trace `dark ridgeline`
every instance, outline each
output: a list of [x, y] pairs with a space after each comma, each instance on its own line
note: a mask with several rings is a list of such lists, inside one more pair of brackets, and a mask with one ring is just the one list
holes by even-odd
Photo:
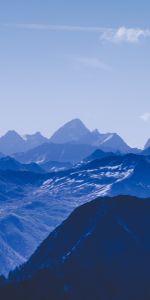
[[10, 274], [9, 283], [5, 282], [3, 277], [1, 280], [1, 285], [0, 294], [3, 300], [7, 299], [24, 300], [46, 300], [50, 299], [55, 300], [62, 300], [60, 299], [72, 300], [76, 299], [81, 300], [85, 299], [90, 300], [95, 299], [110, 300], [133, 300], [150, 299], [150, 289], [149, 285], [150, 271], [150, 199], [140, 199], [128, 196], [120, 196], [112, 198], [99, 198], [76, 209], [65, 222], [62, 223], [40, 246], [28, 262], [18, 270]]

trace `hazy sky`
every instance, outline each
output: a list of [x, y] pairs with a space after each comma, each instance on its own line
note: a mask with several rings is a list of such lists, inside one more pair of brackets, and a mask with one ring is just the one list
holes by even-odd
[[83, 120], [90, 129], [98, 128], [101, 132], [118, 132], [130, 145], [142, 147], [150, 134], [150, 7], [150, 2], [145, 0], [128, 0], [124, 1], [116, 0], [75, 0], [0, 0], [0, 136], [10, 129], [15, 129], [21, 134], [40, 131], [48, 137], [58, 127], [67, 121], [77, 117]]

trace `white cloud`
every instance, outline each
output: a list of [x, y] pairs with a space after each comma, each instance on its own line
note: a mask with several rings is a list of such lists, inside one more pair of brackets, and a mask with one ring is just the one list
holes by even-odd
[[119, 43], [122, 42], [135, 43], [139, 41], [142, 38], [150, 37], [150, 31], [149, 29], [143, 30], [145, 29], [135, 28], [131, 28], [121, 27], [117, 29], [116, 30], [112, 29], [108, 31], [103, 32], [102, 36], [101, 34], [101, 39], [104, 40], [111, 42]]
[[5, 23], [1, 23], [0, 26], [2, 27], [23, 29], [34, 30], [41, 30], [54, 31], [75, 32], [79, 32], [96, 33], [100, 35], [100, 39], [103, 40], [115, 43], [119, 43], [123, 42], [134, 43], [138, 42], [140, 39], [145, 38], [150, 38], [150, 29], [134, 28], [128, 28], [124, 26], [118, 27], [120, 28], [99, 27], [89, 26], [91, 27], [85, 26], [80, 26], [60, 25], [40, 24], [17, 24]]
[[99, 69], [107, 71], [111, 70], [110, 66], [106, 64], [97, 58], [89, 57], [77, 57], [79, 58], [75, 58], [73, 59], [75, 63], [77, 63], [83, 66], [84, 67], [88, 68]]
[[150, 121], [150, 112], [147, 112], [142, 115], [139, 117], [145, 122], [146, 122]]

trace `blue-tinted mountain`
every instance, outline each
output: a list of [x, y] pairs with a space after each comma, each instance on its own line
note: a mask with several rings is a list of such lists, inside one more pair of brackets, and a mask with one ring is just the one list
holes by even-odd
[[0, 201], [1, 205], [0, 224], [0, 251], [1, 255], [0, 264], [0, 269], [1, 273], [7, 275], [9, 271], [28, 259], [40, 243], [45, 239], [49, 232], [58, 226], [72, 211], [76, 207], [99, 196], [115, 196], [121, 194], [125, 195], [129, 194], [134, 196], [145, 197], [150, 197], [150, 157], [131, 154], [123, 155], [114, 155], [91, 161], [79, 163], [70, 169], [64, 170], [43, 174], [33, 172], [11, 171], [0, 171]]
[[96, 147], [89, 145], [68, 144], [56, 144], [49, 142], [28, 151], [24, 153], [19, 153], [14, 155], [15, 158], [19, 161], [23, 163], [27, 163], [34, 162], [42, 164], [40, 163], [46, 163], [50, 161], [65, 162], [75, 163], [80, 161], [84, 158], [88, 156], [94, 151], [96, 150]]
[[[37, 147], [41, 145], [48, 144], [65, 145], [69, 144], [70, 145], [80, 145], [82, 154], [82, 147], [89, 146], [93, 147], [95, 149], [100, 149], [106, 152], [123, 153], [121, 154], [130, 153], [139, 153], [140, 151], [139, 149], [135, 149], [128, 146], [120, 136], [115, 133], [101, 133], [97, 130], [91, 131], [84, 125], [82, 121], [78, 119], [75, 119], [65, 124], [54, 133], [50, 139], [45, 138], [47, 137], [42, 136], [40, 132], [33, 134], [26, 134], [23, 139], [17, 132], [13, 131], [8, 131], [4, 136], [0, 137], [0, 151], [5, 155], [14, 155], [14, 153], [24, 153], [34, 148], [36, 153]], [[79, 156], [80, 159], [83, 159], [84, 157]], [[70, 157], [71, 153], [68, 153], [69, 158]], [[57, 161], [57, 156], [54, 160]], [[65, 162], [69, 160], [65, 160]]]
[[111, 133], [113, 134], [109, 134], [108, 137], [107, 137], [102, 141], [100, 145], [101, 147], [101, 149], [106, 150], [112, 152], [116, 152], [127, 153], [135, 151], [130, 148], [132, 147], [129, 147], [119, 135], [115, 133]]
[[24, 138], [25, 138], [26, 144], [26, 149], [28, 150], [36, 147], [40, 145], [48, 142], [48, 139], [41, 134], [40, 132], [36, 132], [35, 134], [26, 134]]
[[145, 147], [145, 149], [140, 153], [143, 155], [150, 155], [150, 147]]
[[99, 160], [105, 157], [109, 157], [115, 155], [114, 153], [110, 152], [105, 152], [99, 149], [98, 149], [94, 151], [91, 155], [86, 158], [85, 159], [86, 163], [88, 161]]
[[148, 139], [144, 147], [144, 151], [145, 150], [148, 148], [150, 148], [150, 139]]
[[0, 138], [0, 152], [5, 153], [3, 154], [9, 155], [16, 152], [20, 152], [24, 151], [25, 147], [25, 143], [26, 144], [24, 140], [17, 132], [13, 131], [8, 131], [5, 135]]
[[104, 151], [111, 152], [132, 153], [137, 153], [140, 151], [137, 149], [133, 149], [127, 145], [124, 141], [118, 134], [114, 133], [103, 133], [105, 134], [100, 133], [97, 129], [93, 131], [91, 131], [84, 125], [82, 121], [78, 119], [75, 119], [67, 123], [55, 132], [50, 139], [51, 142], [58, 144], [75, 143], [83, 145], [88, 144], [86, 145], [91, 145]]
[[73, 119], [73, 120], [67, 123], [61, 127], [54, 133], [50, 139], [51, 142], [53, 143], [60, 144], [64, 144], [78, 142], [79, 139], [83, 137], [87, 134], [90, 133], [89, 129], [86, 128], [86, 127], [81, 120], [77, 119]]
[[[51, 142], [43, 144], [28, 151], [20, 153], [13, 154], [14, 158], [22, 163], [29, 163], [34, 162], [40, 164], [44, 164], [50, 161], [55, 161], [63, 163], [69, 163], [74, 164], [83, 160], [87, 157], [93, 154], [94, 151], [97, 150], [101, 151], [101, 155], [103, 152], [103, 156], [109, 156], [112, 152], [116, 154], [118, 153], [121, 154], [128, 152], [131, 153], [138, 152], [138, 150], [130, 148], [128, 148], [122, 143], [122, 147], [120, 143], [120, 149], [117, 145], [117, 142], [115, 136], [114, 138], [114, 144], [119, 148], [114, 149], [116, 148], [114, 147], [112, 142], [112, 147], [108, 145], [108, 147], [104, 146], [105, 142], [104, 144], [98, 147], [97, 145], [77, 143], [66, 143], [68, 144], [51, 143]], [[104, 152], [108, 152], [108, 154], [104, 154]]]
[[44, 137], [38, 132], [32, 135], [26, 135], [25, 138], [23, 138], [15, 131], [8, 131], [4, 136], [0, 137], [0, 152], [1, 152], [6, 155], [11, 155], [15, 153], [21, 152], [25, 152], [44, 143], [48, 141], [49, 140]]
[[48, 237], [40, 246], [27, 263], [10, 275], [8, 283], [3, 277], [0, 285], [4, 285], [0, 291], [2, 297], [7, 300], [11, 299], [20, 300], [28, 299], [45, 300], [49, 299], [58, 300], [90, 299], [121, 300], [142, 300], [150, 300], [150, 294], [149, 280], [150, 274], [150, 224], [149, 220], [150, 210], [150, 199], [142, 199], [126, 196], [120, 196], [113, 198], [99, 198], [76, 209], [65, 222], [64, 222], [53, 232]]
[[111, 152], [117, 152], [124, 153], [135, 152], [136, 150], [129, 147], [119, 135], [115, 133], [109, 133], [103, 134], [98, 132], [100, 131], [97, 130], [93, 130], [95, 131], [90, 132], [83, 137], [78, 141], [78, 143], [85, 144], [90, 144], [97, 147], [104, 151]]
[[0, 158], [0, 170], [7, 171], [5, 170], [18, 171], [27, 171], [39, 173], [44, 173], [44, 169], [37, 164], [33, 163], [27, 164], [22, 164], [17, 161], [14, 158], [7, 156]]
[[64, 171], [62, 170], [70, 169], [72, 168], [72, 164], [67, 162], [50, 161], [49, 161], [47, 161], [47, 162], [39, 164], [42, 168], [43, 169], [47, 172]]

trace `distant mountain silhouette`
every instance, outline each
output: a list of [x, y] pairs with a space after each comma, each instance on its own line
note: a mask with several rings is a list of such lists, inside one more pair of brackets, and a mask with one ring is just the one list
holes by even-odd
[[9, 155], [16, 152], [21, 152], [25, 150], [26, 144], [23, 138], [15, 131], [8, 131], [5, 135], [0, 138], [0, 152], [5, 153], [3, 154]]
[[111, 133], [101, 134], [97, 129], [93, 131], [91, 131], [84, 125], [82, 121], [78, 119], [75, 119], [67, 123], [55, 132], [54, 134], [50, 139], [51, 142], [58, 144], [73, 143], [82, 144], [86, 144], [91, 145], [105, 151], [127, 153], [131, 152], [137, 153], [139, 149], [133, 149], [127, 145], [121, 137], [115, 133]]
[[35, 134], [29, 134], [25, 135], [26, 146], [26, 150], [27, 148], [28, 150], [36, 147], [44, 143], [48, 142], [48, 139], [41, 134], [40, 132], [36, 132]]
[[72, 300], [76, 299], [81, 300], [85, 299], [89, 300], [94, 299], [117, 300], [142, 300], [150, 300], [150, 294], [149, 280], [150, 274], [150, 224], [149, 220], [150, 210], [150, 199], [146, 200], [128, 196], [120, 196], [113, 198], [99, 198], [76, 209], [65, 222], [64, 222], [53, 232], [49, 236], [40, 246], [27, 263], [18, 270], [10, 274], [8, 283], [2, 277], [0, 292], [2, 299], [9, 300], [13, 299], [18, 300], [34, 300], [45, 300], [49, 299], [58, 300]]
[[[101, 133], [97, 130], [91, 131], [86, 127], [82, 121], [78, 119], [75, 119], [65, 124], [54, 133], [50, 139], [46, 138], [47, 137], [42, 136], [40, 132], [36, 132], [35, 134], [26, 134], [23, 139], [17, 132], [13, 131], [8, 131], [4, 136], [0, 137], [0, 151], [5, 155], [12, 155], [18, 153], [26, 152], [30, 150], [35, 148], [35, 152], [38, 146], [50, 143], [61, 145], [71, 144], [72, 145], [86, 145], [94, 147], [102, 150], [106, 152], [112, 152], [125, 154], [126, 153], [139, 153], [140, 151], [139, 149], [135, 149], [128, 146], [120, 136], [115, 133]], [[82, 146], [81, 151], [82, 153]]]
[[13, 156], [19, 161], [23, 163], [29, 163], [34, 162], [42, 164], [42, 163], [46, 163], [49, 161], [66, 162], [75, 163], [80, 161], [84, 158], [91, 154], [92, 152], [96, 150], [96, 147], [89, 145], [67, 144], [55, 144], [50, 142], [41, 145], [24, 153], [18, 153]]
[[5, 155], [11, 155], [15, 153], [21, 152], [25, 152], [48, 141], [49, 140], [44, 137], [38, 132], [36, 134], [30, 135], [26, 135], [25, 138], [23, 138], [15, 131], [8, 131], [4, 136], [0, 137], [0, 152], [1, 152]]
[[[128, 153], [140, 153], [140, 150], [129, 147], [123, 140], [120, 136], [115, 133], [110, 133], [102, 134], [97, 130], [91, 131], [78, 119], [74, 119], [63, 126], [54, 133], [52, 137], [48, 140], [42, 136], [39, 132], [34, 135], [30, 135], [26, 136], [26, 144], [23, 152], [13, 154], [14, 158], [18, 160], [23, 163], [35, 162], [38, 163], [46, 163], [49, 161], [65, 162], [74, 163], [81, 161], [89, 155], [91, 155], [94, 150], [99, 149], [105, 152], [110, 152], [123, 154]], [[37, 144], [40, 146], [33, 147]]]
[[53, 143], [64, 144], [78, 142], [80, 138], [81, 138], [85, 135], [91, 132], [86, 127], [80, 119], [73, 119], [73, 120], [67, 123], [63, 126], [58, 129], [52, 136], [50, 139], [51, 142]]

